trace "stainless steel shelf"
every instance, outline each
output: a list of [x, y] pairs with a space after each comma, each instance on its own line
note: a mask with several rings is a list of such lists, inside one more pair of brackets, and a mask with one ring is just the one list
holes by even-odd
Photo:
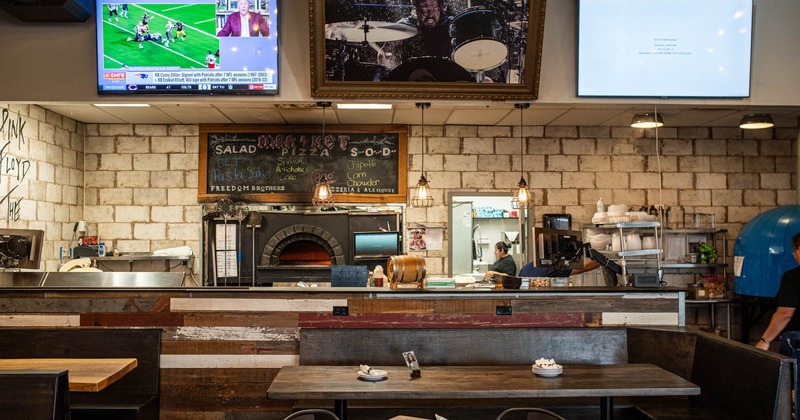
[[618, 252], [619, 257], [625, 258], [630, 257], [648, 256], [653, 255], [657, 255], [661, 254], [662, 250], [660, 249], [641, 249], [643, 250], [638, 250], [622, 251]]
[[195, 255], [187, 255], [173, 256], [163, 255], [165, 256], [158, 255], [154, 255], [151, 253], [127, 253], [117, 256], [87, 257], [91, 259], [96, 259], [99, 261], [161, 261], [165, 260], [188, 261], [193, 259]]
[[666, 262], [662, 263], [662, 268], [690, 269], [697, 268], [724, 268], [728, 267], [728, 264], [717, 263], [711, 264], [707, 264], [677, 263], [673, 263]]

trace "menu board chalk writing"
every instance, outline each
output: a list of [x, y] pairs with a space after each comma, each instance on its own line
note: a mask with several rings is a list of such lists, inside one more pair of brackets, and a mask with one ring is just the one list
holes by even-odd
[[198, 200], [211, 201], [226, 196], [245, 196], [251, 201], [270, 201], [301, 202], [309, 200], [315, 185], [323, 176], [329, 181], [337, 202], [392, 201], [406, 201], [407, 128], [403, 126], [360, 126], [352, 127], [333, 126], [326, 130], [324, 137], [316, 126], [226, 126], [201, 125], [201, 149]]

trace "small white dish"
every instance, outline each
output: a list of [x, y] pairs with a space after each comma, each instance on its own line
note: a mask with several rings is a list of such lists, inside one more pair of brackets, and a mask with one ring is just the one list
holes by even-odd
[[369, 373], [360, 370], [356, 373], [358, 373], [358, 378], [368, 381], [379, 381], [388, 378], [388, 372], [384, 370], [376, 369], [371, 369]]
[[533, 373], [539, 376], [546, 377], [555, 377], [563, 373], [563, 367], [549, 369], [541, 368], [534, 366], [532, 369]]

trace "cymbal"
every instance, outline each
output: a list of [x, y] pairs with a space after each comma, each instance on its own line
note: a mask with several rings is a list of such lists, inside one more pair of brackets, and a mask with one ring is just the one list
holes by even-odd
[[341, 40], [349, 42], [382, 42], [403, 40], [411, 37], [417, 34], [417, 30], [408, 25], [390, 22], [370, 21], [349, 21], [345, 22], [338, 22], [326, 24], [325, 33], [327, 39], [336, 40]]

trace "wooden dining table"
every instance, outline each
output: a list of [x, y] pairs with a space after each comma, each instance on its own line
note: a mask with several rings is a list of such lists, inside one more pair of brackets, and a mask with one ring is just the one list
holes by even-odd
[[513, 366], [437, 366], [423, 367], [421, 378], [410, 378], [408, 367], [392, 366], [372, 366], [388, 372], [387, 379], [373, 382], [358, 379], [359, 366], [286, 366], [281, 368], [269, 387], [267, 397], [271, 399], [334, 399], [334, 411], [340, 419], [345, 419], [347, 414], [347, 401], [365, 399], [376, 400], [425, 399], [482, 399], [576, 397], [600, 397], [600, 417], [605, 420], [613, 418], [613, 397], [634, 396], [672, 396], [700, 394], [700, 387], [681, 377], [652, 364], [609, 364], [604, 365], [564, 365], [562, 374], [555, 377], [541, 377], [533, 374], [531, 365]]
[[121, 378], [136, 367], [138, 363], [136, 358], [25, 358], [21, 359], [0, 359], [0, 371], [7, 370], [19, 371], [28, 370], [68, 371], [69, 390], [79, 392], [98, 392]]

